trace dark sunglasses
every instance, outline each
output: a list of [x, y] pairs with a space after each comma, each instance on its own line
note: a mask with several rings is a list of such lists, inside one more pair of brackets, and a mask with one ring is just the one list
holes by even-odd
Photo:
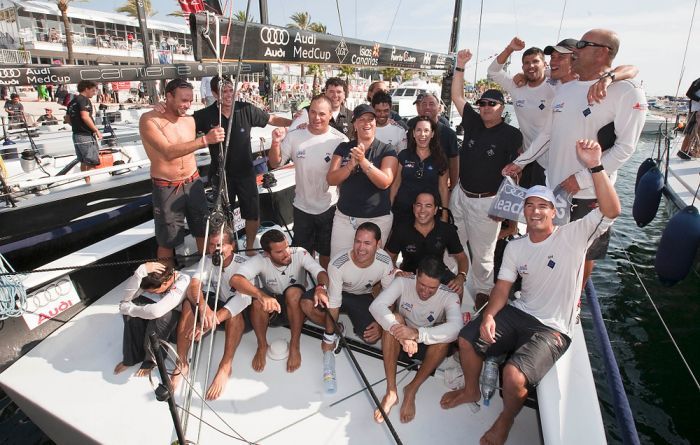
[[497, 107], [495, 106], [500, 105], [500, 102], [491, 100], [479, 100], [478, 102], [477, 100], [477, 105], [481, 107], [486, 106], [493, 107]]
[[589, 46], [594, 47], [602, 47], [607, 48], [612, 51], [612, 49], [610, 46], [588, 41], [583, 40], [579, 40], [575, 45], [577, 49], [582, 49]]

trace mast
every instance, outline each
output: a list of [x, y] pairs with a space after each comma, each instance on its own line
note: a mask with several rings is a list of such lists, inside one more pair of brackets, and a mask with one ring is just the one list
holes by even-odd
[[[144, 61], [147, 67], [153, 64], [149, 34], [147, 26], [147, 16], [144, 5], [144, 0], [137, 0], [136, 3], [137, 7], [138, 19], [141, 30], [144, 56]], [[146, 84], [146, 94], [148, 95], [150, 104], [155, 104], [157, 100], [155, 81], [148, 81]]]
[[[445, 111], [449, 120], [452, 106], [451, 95], [451, 88], [453, 77], [453, 67], [452, 65], [453, 59], [450, 57], [445, 71], [442, 84], [441, 97], [445, 105]], [[458, 42], [460, 25], [462, 2], [461, 0], [455, 0], [452, 28], [450, 36], [448, 51], [450, 55], [458, 53]]]
[[[269, 103], [270, 98], [272, 97], [272, 93], [271, 88], [272, 88], [271, 73], [271, 64], [267, 62], [264, 66], [263, 71], [262, 84], [259, 89], [265, 102]], [[268, 11], [267, 4], [267, 0], [259, 0], [259, 4], [261, 24], [269, 24]], [[304, 74], [302, 73], [302, 79]]]

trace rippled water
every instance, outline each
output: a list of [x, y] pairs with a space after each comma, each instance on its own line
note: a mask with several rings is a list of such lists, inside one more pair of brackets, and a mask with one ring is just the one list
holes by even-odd
[[[621, 170], [616, 186], [623, 205], [623, 214], [615, 224], [607, 260], [598, 262], [593, 278], [599, 296], [601, 307], [642, 443], [667, 444], [700, 444], [700, 426], [693, 407], [700, 405], [700, 394], [683, 364], [633, 269], [633, 265], [691, 367], [697, 375], [700, 371], [700, 325], [697, 321], [700, 314], [700, 278], [697, 261], [694, 269], [684, 281], [670, 288], [662, 285], [657, 281], [654, 269], [655, 252], [672, 206], [663, 201], [656, 219], [645, 228], [638, 228], [632, 217], [632, 206], [634, 199], [634, 183], [638, 165], [653, 152], [653, 140], [642, 139], [634, 156]], [[600, 357], [589, 314], [584, 306], [583, 322], [607, 432], [610, 443], [620, 442], [603, 365]]]

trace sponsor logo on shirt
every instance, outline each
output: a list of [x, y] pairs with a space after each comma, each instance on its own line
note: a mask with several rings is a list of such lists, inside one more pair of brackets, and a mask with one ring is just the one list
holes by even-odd
[[556, 113], [557, 112], [563, 112], [564, 107], [565, 103], [563, 102], [555, 104], [554, 104], [552, 108], [552, 111]]
[[405, 311], [411, 312], [412, 310], [413, 304], [406, 302], [402, 302], [401, 304], [401, 308], [407, 310]]
[[426, 318], [429, 322], [433, 323], [435, 319], [434, 315], [434, 311], [431, 311], [427, 317]]
[[553, 260], [550, 259], [547, 264], [547, 266], [551, 268], [551, 269], [555, 269], [554, 268], [556, 264]]
[[416, 245], [412, 244], [405, 246], [405, 248], [407, 253], [415, 253], [417, 249]]
[[642, 111], [644, 111], [648, 109], [648, 104], [644, 103], [641, 103], [637, 102], [632, 108], [635, 110]]
[[324, 159], [326, 163], [330, 162], [331, 158], [330, 154], [328, 153], [326, 153]]
[[296, 156], [298, 159], [302, 159], [306, 157], [306, 150], [304, 149], [298, 149], [296, 155]]
[[522, 100], [517, 100], [514, 102], [514, 106], [518, 108], [522, 108], [525, 106], [526, 102], [524, 99], [520, 99]]
[[491, 144], [490, 148], [486, 151], [487, 156], [491, 157], [495, 155], [495, 148], [496, 148], [494, 144]]
[[541, 110], [544, 110], [546, 108], [545, 101], [543, 100], [541, 100], [541, 102], [539, 106], [537, 107]]
[[474, 146], [475, 142], [475, 140], [473, 139], [469, 139], [469, 141], [467, 141], [467, 146], [468, 148], [472, 148]]
[[583, 110], [582, 113], [584, 116], [585, 117], [589, 116], [592, 112], [590, 108], [587, 108]]
[[518, 274], [523, 275], [524, 275], [528, 274], [527, 265], [525, 264], [517, 267], [517, 270]]

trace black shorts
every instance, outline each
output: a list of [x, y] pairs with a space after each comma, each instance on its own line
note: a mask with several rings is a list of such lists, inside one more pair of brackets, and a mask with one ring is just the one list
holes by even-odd
[[299, 288], [302, 292], [302, 299], [313, 299], [315, 289], [313, 288], [306, 290], [301, 284], [293, 284], [284, 289], [282, 294], [275, 293], [266, 288], [262, 288], [264, 293], [276, 299], [279, 304], [281, 309], [281, 313], [273, 312], [269, 315], [269, 324], [272, 326], [289, 326], [289, 320], [287, 314], [287, 307], [285, 294], [292, 288]]
[[93, 166], [98, 166], [100, 163], [98, 142], [93, 135], [73, 133], [72, 137], [77, 158], [80, 163]]
[[197, 179], [192, 182], [180, 185], [162, 186], [153, 184], [153, 190], [152, 197], [156, 239], [159, 247], [174, 248], [184, 241], [185, 233], [184, 224], [186, 216], [191, 234], [195, 237], [204, 237], [206, 218], [208, 212], [206, 196], [204, 190], [204, 185], [201, 179]]
[[489, 344], [480, 339], [480, 327], [482, 320], [481, 315], [464, 327], [460, 332], [460, 336], [472, 344], [477, 354], [483, 357], [488, 357], [511, 354], [507, 362], [517, 367], [525, 376], [529, 385], [536, 386], [568, 348], [571, 340], [565, 335], [543, 324], [536, 318], [510, 305], [506, 305], [495, 315], [497, 342]]
[[[611, 235], [611, 228], [608, 228], [605, 232], [595, 239], [588, 249], [586, 255], [586, 260], [588, 261], [602, 259], [606, 257]], [[593, 210], [598, 207], [597, 199], [580, 199], [574, 198], [572, 201], [572, 207], [570, 221], [574, 221], [581, 219]]]
[[241, 216], [244, 220], [258, 220], [260, 215], [259, 194], [255, 174], [243, 176], [236, 174], [227, 174], [226, 178], [229, 198], [229, 202], [233, 203], [237, 199], [240, 208]]
[[320, 214], [315, 215], [304, 212], [293, 206], [294, 235], [293, 242], [294, 246], [302, 247], [311, 253], [316, 252], [323, 256], [330, 256], [331, 234], [336, 206], [335, 205], [326, 211]]

